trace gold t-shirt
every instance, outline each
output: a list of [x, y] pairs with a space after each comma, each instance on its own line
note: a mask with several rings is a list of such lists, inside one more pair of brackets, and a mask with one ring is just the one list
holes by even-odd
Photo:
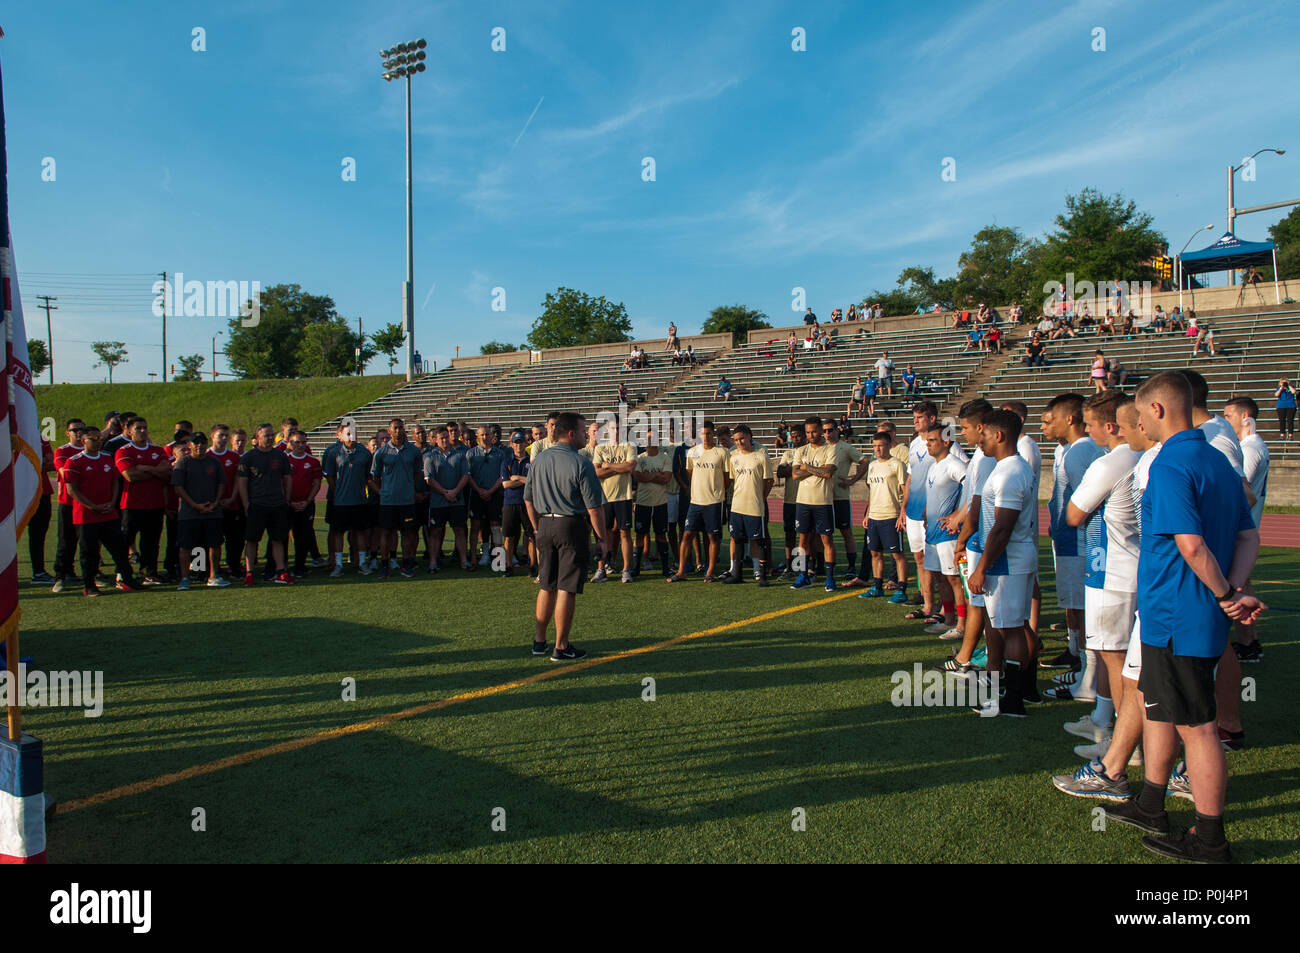
[[869, 488], [868, 518], [878, 520], [896, 520], [902, 511], [902, 497], [903, 487], [906, 481], [906, 466], [891, 455], [887, 460], [872, 460], [868, 468], [867, 477]]
[[[655, 474], [672, 472], [672, 455], [661, 446], [656, 454], [642, 453], [637, 456], [637, 472]], [[668, 485], [637, 481], [636, 486], [636, 505], [653, 507], [666, 504]]]
[[731, 512], [745, 515], [766, 517], [765, 481], [771, 478], [772, 472], [767, 454], [760, 449], [745, 453], [738, 450], [729, 455], [728, 470], [734, 482], [734, 490]]
[[[831, 505], [833, 501], [833, 479], [827, 479], [817, 476], [808, 476], [798, 481], [797, 503], [808, 505]], [[819, 467], [836, 465], [835, 448], [826, 442], [820, 446], [806, 444], [795, 451], [792, 464]]]
[[861, 460], [863, 455], [857, 448], [843, 439], [834, 444], [836, 456], [836, 464], [837, 470], [833, 488], [833, 499], [838, 500], [850, 498], [850, 490], [846, 487], [842, 487], [838, 484], [839, 479], [849, 479], [853, 466]]
[[[637, 456], [635, 446], [629, 443], [620, 444], [603, 444], [597, 445], [592, 456], [593, 466], [605, 465], [635, 461]], [[607, 502], [616, 502], [626, 500], [632, 500], [635, 495], [631, 473], [621, 473], [601, 478], [601, 486]]]
[[701, 445], [695, 445], [688, 451], [686, 461], [687, 470], [691, 472], [690, 491], [690, 503], [700, 505], [709, 505], [723, 502], [725, 497], [728, 451], [717, 445], [710, 449], [706, 449]]

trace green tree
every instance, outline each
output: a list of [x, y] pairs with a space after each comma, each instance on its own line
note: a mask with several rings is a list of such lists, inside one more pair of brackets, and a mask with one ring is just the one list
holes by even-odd
[[739, 347], [747, 341], [747, 333], [751, 330], [765, 329], [772, 327], [765, 313], [739, 304], [715, 307], [702, 325], [702, 332], [708, 334], [731, 332], [733, 347]]
[[92, 343], [92, 351], [99, 359], [95, 367], [105, 366], [108, 370], [109, 386], [112, 382], [113, 371], [116, 366], [127, 361], [128, 353], [125, 349], [124, 342], [116, 341], [97, 341]]
[[875, 290], [863, 302], [864, 306], [874, 303], [881, 303], [885, 315], [900, 315], [914, 313], [918, 307], [927, 307], [937, 303], [946, 310], [952, 307], [956, 280], [951, 278], [936, 279], [933, 268], [917, 266], [910, 266], [900, 273], [896, 287], [891, 290]]
[[386, 325], [373, 335], [371, 340], [377, 354], [381, 354], [387, 357], [390, 375], [397, 362], [397, 353], [405, 345], [405, 333], [401, 324], [393, 322]]
[[556, 292], [547, 294], [543, 304], [543, 312], [534, 322], [527, 340], [528, 346], [535, 350], [581, 345], [631, 341], [631, 323], [624, 304], [610, 302], [603, 296], [595, 298], [574, 289], [559, 287]]
[[989, 225], [977, 232], [973, 238], [970, 249], [961, 255], [953, 293], [954, 304], [960, 307], [972, 308], [984, 303], [992, 307], [1005, 306], [1013, 302], [1037, 301], [1040, 295], [1034, 283], [1037, 242], [1025, 238], [1018, 229], [1006, 226]]
[[[331, 297], [306, 293], [299, 284], [279, 284], [263, 289], [260, 294], [260, 316], [255, 326], [244, 327], [244, 318], [232, 318], [229, 323], [229, 341], [226, 348], [228, 361], [235, 373], [244, 378], [286, 378], [356, 373], [355, 348], [365, 346], [359, 335], [339, 315]], [[312, 333], [308, 343], [307, 328], [325, 324], [325, 329]], [[310, 359], [307, 366], [301, 366], [305, 357]]]
[[49, 368], [51, 362], [45, 341], [38, 339], [29, 339], [27, 343], [29, 365], [33, 378], [37, 377]]
[[1088, 280], [1095, 285], [1112, 281], [1159, 281], [1152, 261], [1167, 243], [1164, 236], [1152, 228], [1152, 217], [1119, 194], [1108, 196], [1088, 187], [1076, 195], [1067, 195], [1064, 212], [1055, 218], [1056, 230], [1047, 236], [1037, 257], [1034, 280], [1036, 294], [1047, 295], [1053, 282], [1067, 285], [1068, 275], [1072, 274], [1075, 285]]
[[[1284, 280], [1300, 279], [1300, 207], [1296, 207], [1285, 217], [1269, 228], [1270, 239], [1275, 243], [1279, 277]], [[1271, 265], [1257, 269], [1267, 281], [1273, 280], [1273, 270]], [[34, 364], [32, 373], [36, 373]]]
[[177, 359], [181, 366], [181, 371], [173, 376], [175, 381], [200, 381], [202, 377], [200, 369], [205, 362], [205, 358], [200, 353], [186, 356], [182, 355]]
[[485, 355], [489, 354], [510, 353], [523, 349], [501, 341], [494, 340], [480, 346], [480, 353]]

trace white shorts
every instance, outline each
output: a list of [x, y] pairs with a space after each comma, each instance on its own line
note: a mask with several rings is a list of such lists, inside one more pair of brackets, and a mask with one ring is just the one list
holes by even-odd
[[939, 572], [946, 576], [953, 576], [957, 574], [955, 558], [956, 540], [936, 543], [924, 543], [924, 566], [927, 571]]
[[1085, 557], [1060, 557], [1053, 554], [1055, 573], [1057, 603], [1060, 608], [1070, 610], [1085, 610], [1084, 582], [1086, 564]]
[[679, 494], [667, 494], [667, 519], [669, 523], [674, 524], [678, 522], [679, 516]]
[[1140, 618], [1135, 614], [1134, 621], [1126, 656], [1122, 672], [1122, 677], [1135, 682], [1139, 680], [1141, 669], [1141, 659]]
[[1136, 594], [1086, 587], [1085, 598], [1085, 640], [1087, 649], [1095, 651], [1125, 651], [1128, 647], [1136, 613], [1137, 599]]
[[1028, 622], [1032, 598], [1034, 573], [1005, 575], [985, 575], [984, 587], [985, 607], [991, 627], [1001, 629], [1016, 629]]
[[906, 532], [910, 552], [915, 553], [923, 552], [925, 548], [925, 525], [923, 520], [914, 520], [909, 517], [906, 521]]
[[[967, 550], [967, 560], [963, 565], [963, 578], [968, 580], [971, 572], [978, 563], [978, 561], [982, 554], [973, 551]], [[971, 593], [968, 597], [968, 604], [973, 607], [985, 607], [984, 595]]]

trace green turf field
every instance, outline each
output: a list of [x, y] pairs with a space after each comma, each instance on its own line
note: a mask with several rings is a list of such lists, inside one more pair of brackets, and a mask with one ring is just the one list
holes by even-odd
[[[881, 600], [845, 599], [577, 670], [529, 655], [534, 587], [527, 579], [450, 572], [435, 577], [328, 580], [320, 572], [294, 587], [105, 594], [97, 600], [23, 587], [23, 649], [43, 669], [104, 670], [106, 702], [97, 720], [72, 710], [29, 709], [24, 726], [45, 741], [45, 789], [62, 803], [543, 672], [548, 679], [466, 700], [368, 730], [271, 755], [55, 816], [47, 833], [50, 862], [806, 861], [1164, 863], [1139, 847], [1140, 834], [1119, 824], [1095, 832], [1090, 811], [1098, 802], [1067, 797], [1051, 787], [1049, 777], [1080, 765], [1062, 725], [1086, 711], [1081, 704], [1053, 703], [1032, 709], [1027, 719], [981, 719], [965, 709], [894, 708], [891, 673], [940, 660], [948, 648]], [[1257, 701], [1242, 705], [1250, 748], [1229, 755], [1228, 834], [1239, 862], [1300, 862], [1300, 757], [1292, 686], [1299, 674], [1295, 551], [1266, 550], [1256, 574], [1264, 599], [1280, 608], [1261, 624], [1266, 660], [1243, 668], [1257, 683]], [[827, 598], [823, 589], [667, 585], [651, 573], [632, 585], [590, 585], [580, 600], [574, 642], [597, 658]], [[1173, 823], [1191, 824], [1191, 803], [1170, 799]], [[356, 701], [342, 701], [342, 679], [356, 678]], [[192, 831], [193, 809], [206, 811], [206, 831]], [[656, 700], [642, 700], [645, 677], [656, 679]], [[805, 810], [806, 831], [791, 830], [795, 808]], [[505, 808], [506, 830], [491, 829], [495, 808]], [[1045, 623], [1057, 620], [1049, 584]]]
[[386, 394], [405, 382], [403, 376], [377, 375], [364, 377], [312, 378], [289, 380], [242, 380], [156, 383], [80, 384], [43, 385], [35, 387], [39, 416], [55, 418], [55, 446], [65, 442], [64, 425], [71, 416], [80, 416], [99, 426], [107, 410], [132, 411], [149, 419], [152, 434], [166, 443], [177, 420], [188, 419], [205, 429], [219, 422], [248, 429], [270, 419], [278, 428], [281, 417], [294, 415], [307, 430]]

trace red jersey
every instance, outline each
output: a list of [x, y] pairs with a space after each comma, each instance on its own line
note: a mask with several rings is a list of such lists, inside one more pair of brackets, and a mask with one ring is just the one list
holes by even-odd
[[[90, 456], [83, 452], [73, 457], [66, 463], [64, 472], [69, 483], [76, 486], [79, 492], [94, 503], [112, 503], [113, 491], [118, 472], [107, 454], [100, 453]], [[99, 513], [89, 509], [76, 499], [72, 501], [74, 525], [110, 522], [119, 518], [117, 512]]]
[[51, 461], [53, 456], [52, 446], [43, 437], [41, 441], [42, 451], [41, 482], [41, 495], [51, 495], [53, 490], [46, 467], [47, 462]]
[[308, 500], [313, 483], [321, 478], [322, 468], [321, 464], [313, 455], [305, 454], [301, 457], [297, 457], [292, 454], [287, 454], [290, 465], [291, 485], [290, 502], [300, 502]]
[[72, 504], [73, 500], [67, 489], [65, 468], [68, 461], [82, 452], [82, 448], [68, 444], [54, 450], [54, 459], [59, 481], [58, 504]]
[[[125, 510], [134, 509], [144, 510], [164, 508], [166, 484], [162, 478], [152, 478], [133, 482], [126, 480], [124, 475], [120, 507]], [[129, 441], [116, 451], [115, 462], [117, 470], [123, 474], [130, 468], [138, 466], [155, 466], [169, 460], [167, 453], [163, 448], [151, 443], [141, 449]]]
[[210, 448], [207, 453], [215, 458], [221, 463], [225, 476], [224, 489], [227, 494], [222, 501], [231, 503], [227, 508], [233, 508], [238, 506], [238, 497], [236, 479], [241, 455], [230, 449], [220, 452]]

